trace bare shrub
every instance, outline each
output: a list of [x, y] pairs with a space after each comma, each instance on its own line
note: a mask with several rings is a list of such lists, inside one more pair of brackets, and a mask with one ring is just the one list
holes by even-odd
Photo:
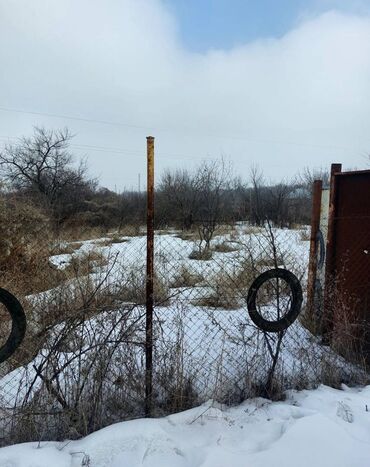
[[[57, 439], [78, 438], [106, 425], [141, 412], [143, 393], [142, 379], [143, 367], [140, 358], [144, 335], [143, 311], [135, 303], [125, 304], [127, 279], [116, 275], [117, 282], [110, 280], [116, 257], [105, 259], [104, 264], [96, 268], [96, 255], [90, 253], [85, 258], [85, 262], [77, 262], [69, 272], [69, 280], [49, 291], [32, 297], [29, 304], [29, 327], [24, 347], [27, 351], [21, 360], [19, 353], [14, 370], [23, 376], [19, 380], [19, 388], [12, 392], [13, 418], [8, 435], [14, 440], [19, 442], [34, 439], [42, 440], [51, 436]], [[41, 410], [43, 417], [38, 416]], [[18, 367], [24, 364], [24, 369]]]
[[[44, 342], [42, 350], [31, 371], [30, 379], [21, 381], [26, 391], [20, 402], [20, 416], [14, 426], [12, 435], [23, 441], [35, 438], [34, 430], [36, 421], [39, 440], [47, 439], [51, 436], [56, 439], [77, 438], [129, 416], [134, 412], [139, 413], [143, 395], [141, 384], [142, 370], [137, 359], [141, 345], [142, 315], [132, 307], [104, 313], [87, 320], [83, 315], [67, 319], [57, 328], [52, 328]], [[44, 410], [45, 415], [41, 421], [34, 412], [35, 408]], [[53, 424], [54, 413], [58, 414], [57, 423]], [[131, 343], [137, 339], [137, 351]], [[126, 381], [121, 391], [120, 386], [122, 380]], [[28, 421], [28, 425], [24, 425], [24, 416]]]

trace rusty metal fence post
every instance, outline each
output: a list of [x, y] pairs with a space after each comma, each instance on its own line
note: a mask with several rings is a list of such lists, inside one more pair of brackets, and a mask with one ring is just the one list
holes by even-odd
[[148, 135], [147, 140], [147, 250], [146, 273], [146, 329], [145, 354], [146, 358], [145, 373], [145, 415], [150, 416], [152, 412], [152, 390], [153, 368], [153, 315], [154, 293], [154, 137]]
[[333, 327], [333, 316], [331, 302], [332, 288], [334, 285], [334, 279], [335, 273], [334, 269], [335, 259], [335, 220], [336, 212], [335, 214], [336, 198], [336, 174], [341, 172], [342, 168], [342, 165], [338, 163], [331, 164], [330, 190], [329, 199], [328, 226], [328, 230], [326, 248], [325, 280], [324, 299], [324, 309], [323, 332], [323, 341], [328, 344], [330, 340], [330, 334]]
[[313, 184], [312, 210], [311, 219], [310, 251], [309, 258], [308, 274], [307, 293], [307, 312], [312, 322], [314, 322], [314, 307], [317, 272], [317, 237], [320, 225], [321, 198], [322, 190], [322, 180], [315, 180]]

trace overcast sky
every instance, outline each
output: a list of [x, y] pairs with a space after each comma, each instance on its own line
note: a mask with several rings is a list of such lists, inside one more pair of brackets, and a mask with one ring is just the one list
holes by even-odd
[[236, 173], [247, 178], [250, 166], [257, 163], [271, 179], [289, 178], [304, 166], [319, 167], [340, 161], [347, 167], [366, 168], [366, 156], [370, 151], [370, 1], [298, 0], [213, 0], [0, 0], [0, 144], [31, 133], [34, 125], [52, 128], [67, 127], [76, 135], [71, 148], [77, 157], [88, 156], [91, 175], [99, 176], [103, 185], [119, 190], [137, 186], [139, 172], [144, 185], [146, 134], [156, 136], [156, 158], [157, 176], [165, 167], [193, 167], [204, 158], [224, 158], [232, 162]]

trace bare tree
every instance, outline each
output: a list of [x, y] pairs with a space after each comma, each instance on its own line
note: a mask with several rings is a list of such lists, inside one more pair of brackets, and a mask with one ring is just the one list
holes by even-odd
[[282, 182], [268, 187], [266, 195], [266, 204], [267, 218], [273, 222], [275, 226], [283, 227], [289, 225], [290, 215], [290, 204], [291, 198], [295, 190], [295, 186], [292, 184], [284, 181]]
[[234, 206], [236, 190], [242, 185], [239, 179], [233, 179], [231, 167], [222, 160], [204, 161], [192, 172], [185, 169], [165, 172], [161, 179], [158, 189], [157, 218], [181, 225], [182, 229], [186, 230], [196, 226], [199, 234], [198, 250], [201, 255], [210, 251], [210, 244], [216, 229], [221, 221], [230, 220], [236, 211]]
[[283, 181], [279, 183], [270, 183], [266, 181], [261, 170], [256, 166], [252, 166], [250, 173], [250, 178], [252, 186], [250, 193], [251, 198], [250, 203], [250, 221], [255, 224], [260, 225], [269, 220], [276, 226], [283, 227], [291, 224], [293, 220], [297, 220], [295, 213], [296, 209], [293, 209], [304, 192], [301, 187], [294, 181]]
[[166, 171], [161, 178], [158, 191], [158, 199], [161, 211], [163, 217], [168, 217], [180, 224], [182, 229], [186, 230], [191, 228], [197, 214], [198, 205], [197, 202], [197, 192], [195, 188], [195, 177], [187, 170], [185, 169], [173, 171]]
[[194, 181], [194, 185], [196, 192], [199, 209], [198, 216], [198, 228], [200, 239], [200, 250], [204, 242], [204, 250], [209, 251], [210, 247], [210, 243], [214, 235], [216, 229], [222, 220], [222, 215], [224, 212], [224, 194], [231, 186], [231, 167], [225, 164], [223, 160], [218, 161], [206, 161], [201, 164], [196, 173]]
[[4, 180], [13, 188], [27, 193], [38, 199], [54, 211], [60, 210], [61, 205], [76, 202], [74, 194], [82, 189], [88, 189], [91, 182], [86, 179], [87, 167], [83, 160], [77, 167], [73, 167], [73, 158], [68, 148], [72, 136], [68, 129], [60, 130], [47, 130], [43, 128], [35, 128], [32, 137], [23, 137], [15, 144], [7, 145], [0, 155], [0, 172]]
[[297, 182], [302, 184], [310, 190], [312, 189], [313, 183], [316, 180], [322, 180], [324, 187], [328, 187], [330, 180], [330, 171], [326, 168], [314, 169], [308, 168], [310, 167], [305, 167], [301, 173], [300, 172], [297, 178]]
[[6, 181], [14, 188], [19, 189], [33, 190], [45, 196], [51, 204], [56, 200], [60, 191], [67, 185], [79, 183], [83, 178], [86, 171], [86, 167], [82, 162], [77, 169], [71, 168], [72, 160], [72, 156], [67, 149], [72, 136], [67, 129], [55, 131], [42, 128], [35, 128], [33, 137], [22, 137], [18, 143], [6, 146], [4, 151], [0, 153], [0, 165], [2, 174]]
[[262, 171], [256, 165], [252, 165], [250, 172], [250, 178], [252, 186], [250, 205], [250, 222], [259, 225], [263, 222], [264, 215], [262, 211], [262, 190], [264, 182], [264, 177]]

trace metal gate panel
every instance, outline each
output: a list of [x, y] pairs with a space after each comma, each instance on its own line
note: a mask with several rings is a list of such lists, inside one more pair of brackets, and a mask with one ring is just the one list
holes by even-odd
[[[370, 171], [360, 171], [357, 172], [338, 173], [334, 174], [335, 192], [333, 215], [333, 241], [332, 246], [333, 270], [336, 286], [342, 301], [342, 306], [346, 309], [350, 316], [355, 316], [357, 323], [363, 322], [360, 333], [370, 326]], [[370, 351], [370, 346], [367, 342], [366, 348]], [[334, 326], [336, 320], [334, 311]]]

